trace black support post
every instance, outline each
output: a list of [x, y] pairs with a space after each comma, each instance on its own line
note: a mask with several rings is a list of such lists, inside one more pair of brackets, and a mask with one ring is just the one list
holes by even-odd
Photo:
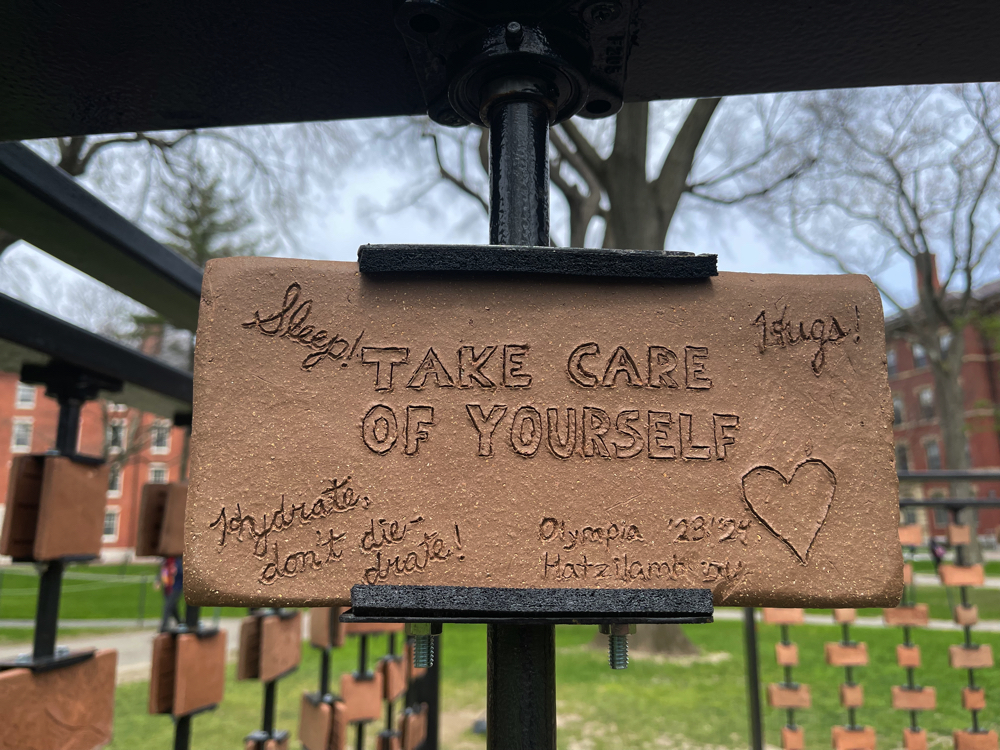
[[[747, 689], [750, 739], [750, 747], [754, 750], [763, 750], [763, 730], [760, 688], [759, 658], [755, 614], [755, 609], [747, 606], [744, 610], [744, 629]], [[787, 632], [787, 627], [783, 630]]]
[[[489, 113], [490, 133], [490, 244], [545, 246], [549, 244], [549, 186], [548, 145], [549, 113], [545, 104], [526, 91], [523, 98], [509, 93], [495, 103]], [[488, 626], [487, 721], [487, 750], [556, 750], [555, 669], [554, 625], [527, 626], [492, 624]], [[504, 87], [509, 91], [516, 89], [516, 82]]]

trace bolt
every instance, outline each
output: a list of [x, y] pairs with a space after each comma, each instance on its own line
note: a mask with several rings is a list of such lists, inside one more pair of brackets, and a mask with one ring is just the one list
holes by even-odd
[[628, 635], [636, 633], [636, 625], [630, 624], [613, 623], [600, 625], [600, 632], [609, 636], [609, 664], [612, 669], [625, 669], [628, 665]]
[[421, 623], [406, 623], [405, 628], [406, 635], [414, 637], [414, 667], [419, 668], [429, 668], [434, 665], [435, 637], [441, 633], [442, 629], [441, 624]]
[[512, 49], [515, 49], [519, 47], [523, 39], [523, 27], [517, 22], [511, 22], [507, 24], [505, 31], [505, 40], [508, 47]]

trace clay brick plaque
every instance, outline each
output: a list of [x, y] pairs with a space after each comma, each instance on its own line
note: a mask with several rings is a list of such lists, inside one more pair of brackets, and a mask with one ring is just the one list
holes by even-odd
[[864, 690], [862, 684], [848, 684], [844, 683], [839, 686], [839, 696], [841, 706], [845, 708], [857, 708], [863, 706], [864, 702]]
[[376, 750], [402, 750], [402, 746], [401, 737], [398, 732], [383, 731], [378, 734], [376, 740]]
[[962, 705], [965, 710], [984, 710], [986, 706], [985, 691], [983, 688], [973, 689], [965, 686], [962, 691]]
[[825, 658], [828, 665], [840, 667], [847, 667], [866, 666], [868, 662], [868, 652], [866, 643], [843, 644], [836, 642], [824, 643]]
[[8, 554], [16, 559], [45, 561], [68, 557], [86, 558], [99, 556], [103, 529], [108, 478], [108, 467], [81, 463], [59, 456], [19, 456], [12, 463], [3, 530], [0, 534], [0, 554]]
[[938, 569], [938, 573], [944, 586], [981, 586], [985, 583], [984, 569], [981, 563], [969, 566], [960, 566], [949, 564], [941, 564]]
[[912, 585], [913, 581], [913, 569], [912, 564], [906, 563], [903, 567], [903, 581], [904, 585]]
[[993, 657], [991, 645], [982, 644], [972, 648], [967, 648], [962, 645], [949, 645], [949, 663], [952, 668], [970, 669], [987, 668], [993, 666]]
[[299, 737], [306, 750], [345, 750], [347, 724], [344, 715], [344, 705], [340, 700], [327, 703], [319, 700], [317, 694], [303, 693], [300, 712]]
[[370, 622], [366, 623], [343, 623], [344, 631], [347, 636], [374, 635], [383, 635], [391, 633], [400, 633], [404, 631], [405, 626], [401, 623], [389, 623]]
[[797, 644], [783, 644], [779, 642], [775, 644], [775, 651], [776, 661], [779, 666], [797, 666], [799, 663], [799, 652]]
[[174, 716], [184, 716], [221, 703], [224, 692], [226, 656], [226, 631], [220, 631], [214, 634], [200, 637], [192, 633], [177, 635], [177, 658], [172, 712]]
[[896, 649], [897, 663], [900, 668], [919, 668], [921, 664], [921, 658], [920, 647], [916, 645], [911, 645], [897, 644]]
[[183, 556], [184, 528], [184, 521], [187, 487], [187, 483], [177, 483], [165, 484], [149, 483], [143, 486], [137, 527], [136, 556]]
[[374, 720], [380, 717], [382, 709], [383, 679], [381, 672], [375, 672], [369, 679], [360, 678], [352, 674], [342, 674], [341, 679], [341, 694], [345, 708], [345, 720], [349, 722]]
[[416, 707], [408, 708], [400, 718], [400, 728], [401, 742], [403, 750], [415, 750], [426, 740], [427, 722], [427, 704], [423, 703]]
[[951, 546], [966, 545], [971, 542], [971, 530], [968, 525], [954, 524], [949, 524], [947, 531], [948, 544]]
[[297, 612], [289, 617], [281, 617], [277, 615], [269, 615], [261, 618], [260, 655], [260, 667], [259, 678], [266, 683], [287, 673], [299, 665], [301, 658], [301, 636], [302, 630], [301, 613]]
[[842, 726], [835, 726], [832, 730], [832, 743], [834, 750], [875, 750], [876, 744], [876, 736], [873, 727], [862, 727], [858, 729], [852, 729]]
[[77, 664], [34, 674], [27, 669], [14, 669], [0, 672], [0, 704], [3, 708], [2, 728], [0, 732], [0, 747], [4, 750], [23, 750], [27, 748], [58, 748], [62, 750], [92, 750], [105, 745], [111, 739], [117, 652], [109, 649], [98, 652], [91, 658]]
[[953, 742], [955, 750], [997, 750], [998, 746], [998, 737], [997, 732], [992, 730], [988, 731], [974, 732], [959, 730], [953, 731]]
[[237, 661], [237, 680], [256, 679], [260, 674], [261, 650], [261, 617], [249, 616], [242, 619], [241, 623]]
[[383, 675], [384, 700], [391, 701], [398, 699], [407, 690], [406, 667], [404, 658], [396, 656], [385, 656], [379, 663], [379, 667]]
[[934, 687], [924, 687], [913, 690], [903, 686], [892, 686], [892, 705], [894, 709], [922, 711], [932, 710], [936, 709], [936, 692]]
[[834, 621], [839, 624], [853, 624], [856, 620], [856, 609], [851, 608], [849, 609], [838, 609], [834, 608], [833, 613]]
[[889, 626], [899, 626], [926, 627], [929, 622], [929, 605], [925, 604], [915, 604], [917, 605], [885, 609], [883, 611], [883, 616], [885, 624]]
[[563, 278], [362, 278], [356, 264], [261, 258], [212, 260], [204, 278], [197, 344], [195, 400], [185, 566], [187, 597], [196, 604], [319, 606], [347, 604], [352, 584], [418, 584], [550, 588], [712, 588], [717, 605], [800, 606], [895, 606], [902, 586], [891, 404], [886, 374], [882, 308], [876, 289], [865, 276], [723, 275], [698, 283]]
[[783, 726], [781, 730], [781, 744], [782, 750], [804, 750], [804, 729], [799, 726], [795, 727]]
[[921, 526], [914, 524], [900, 526], [898, 532], [901, 546], [909, 546], [918, 547], [923, 544], [923, 534]]
[[344, 626], [339, 620], [340, 608], [323, 608], [311, 608], [309, 612], [310, 624], [309, 637], [311, 645], [322, 649], [343, 647], [344, 643]]
[[958, 605], [953, 610], [953, 618], [956, 623], [960, 625], [975, 625], [978, 621], [978, 605], [972, 605], [968, 606]]
[[904, 728], [903, 733], [903, 744], [904, 750], [928, 750], [927, 734], [925, 729], [914, 730], [910, 728]]
[[150, 714], [170, 713], [173, 705], [176, 663], [176, 639], [173, 633], [158, 633], [153, 639], [151, 663], [151, 671], [148, 710]]
[[804, 609], [798, 608], [762, 608], [762, 615], [763, 621], [768, 624], [779, 625], [798, 625], [804, 623]]
[[768, 705], [773, 708], [790, 709], [802, 709], [811, 707], [811, 698], [809, 686], [801, 684], [790, 686], [774, 683], [767, 686]]

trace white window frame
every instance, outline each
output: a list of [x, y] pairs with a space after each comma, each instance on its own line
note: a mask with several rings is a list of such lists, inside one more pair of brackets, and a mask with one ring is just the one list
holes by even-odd
[[[148, 478], [149, 483], [165, 484], [169, 482], [169, 466], [165, 463], [159, 462], [149, 463]], [[161, 471], [163, 472], [163, 482], [158, 482], [154, 477], [154, 472]]]
[[[895, 456], [897, 460], [897, 464], [896, 467], [897, 471], [906, 470], [911, 470], [910, 464], [912, 463], [912, 458], [909, 446], [905, 441], [901, 441], [895, 444]], [[899, 467], [898, 462], [898, 455], [901, 448], [905, 456], [907, 466], [904, 468]]]
[[[171, 437], [171, 429], [172, 425], [170, 420], [161, 419], [156, 421], [151, 425], [150, 432], [150, 453], [153, 455], [166, 455], [170, 453]], [[156, 441], [156, 435], [162, 429], [166, 437], [164, 446], [157, 446]]]
[[111, 498], [118, 498], [122, 496], [123, 475], [124, 467], [119, 464], [113, 464], [109, 470], [109, 479], [114, 476], [117, 476], [117, 486], [113, 487], [109, 484], [106, 497]]
[[[913, 343], [911, 348], [915, 370], [929, 365], [929, 356], [927, 351], [920, 343]], [[918, 350], [921, 353], [918, 357]], [[920, 362], [921, 358], [924, 362]]]
[[[943, 466], [943, 462], [941, 454], [941, 442], [936, 438], [932, 437], [923, 440], [922, 444], [924, 452], [924, 456], [928, 470], [938, 470]], [[928, 446], [933, 444], [936, 448], [938, 457], [938, 466], [936, 469], [930, 467], [930, 457], [927, 450]]]
[[[894, 413], [894, 420], [893, 424], [897, 426], [904, 424], [906, 421], [906, 415], [905, 400], [902, 394], [892, 394], [893, 409]], [[897, 403], [899, 407], [899, 421], [895, 421], [895, 415]]]
[[[917, 389], [916, 393], [920, 420], [927, 420], [936, 418], [937, 414], [936, 405], [936, 399], [933, 386], [928, 386]], [[932, 413], [931, 417], [925, 416], [925, 406], [923, 396], [926, 392], [930, 394], [930, 402]]]
[[128, 411], [128, 405], [122, 403], [108, 402], [108, 412], [124, 412]]
[[[109, 454], [117, 454], [126, 449], [128, 440], [128, 418], [114, 418], [109, 420], [107, 437]], [[112, 436], [115, 427], [121, 427], [121, 446], [116, 446], [112, 444]]]
[[887, 352], [887, 372], [890, 377], [898, 374], [898, 355], [895, 348], [890, 348]]
[[[20, 410], [30, 410], [35, 408], [37, 397], [37, 387], [18, 381], [16, 388], [15, 401], [15, 409]], [[22, 398], [25, 394], [30, 394], [30, 399]]]
[[120, 506], [106, 506], [104, 522], [106, 527], [108, 516], [114, 514], [114, 534], [102, 533], [102, 542], [107, 543], [112, 543], [117, 541], [119, 535], [121, 515], [121, 510]]
[[[12, 423], [10, 449], [10, 453], [21, 454], [30, 453], [34, 435], [33, 428], [34, 417], [12, 417]], [[18, 432], [18, 427], [22, 425], [28, 425], [28, 438], [27, 445], [18, 445], [16, 439]]]

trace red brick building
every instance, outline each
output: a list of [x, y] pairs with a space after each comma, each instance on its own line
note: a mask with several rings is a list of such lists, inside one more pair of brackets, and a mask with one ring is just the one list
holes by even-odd
[[[104, 541], [106, 549], [114, 555], [134, 548], [139, 498], [144, 483], [179, 481], [185, 431], [158, 416], [108, 402], [88, 402], [83, 409], [78, 446], [81, 453], [92, 455], [106, 455], [112, 465], [107, 498]], [[25, 453], [40, 453], [52, 449], [55, 443], [58, 403], [44, 395], [44, 387], [21, 384], [16, 374], [0, 372], [0, 502], [5, 502], [8, 479], [13, 456]], [[0, 520], [5, 509], [0, 504]]]
[[[897, 470], [923, 470], [943, 468], [947, 465], [934, 390], [934, 381], [926, 351], [909, 336], [901, 317], [897, 316], [886, 320], [887, 365], [893, 398]], [[1000, 352], [995, 351], [988, 337], [977, 326], [968, 325], [963, 333], [965, 347], [961, 375], [963, 389], [968, 453], [973, 469], [1000, 469], [1000, 433], [997, 410], [1000, 405]], [[900, 486], [901, 497], [921, 498], [948, 497], [948, 483], [928, 483], [924, 485], [905, 483]], [[986, 310], [1000, 308], [1000, 283], [993, 283], [976, 290], [976, 296]], [[943, 535], [949, 515], [940, 510], [930, 514], [918, 513], [912, 520], [926, 521], [933, 535]], [[1000, 509], [984, 509], [980, 514], [980, 535], [992, 537], [1000, 522]], [[1000, 482], [982, 482], [973, 485], [975, 497], [996, 498], [1000, 493]], [[942, 346], [948, 345], [943, 333]]]

